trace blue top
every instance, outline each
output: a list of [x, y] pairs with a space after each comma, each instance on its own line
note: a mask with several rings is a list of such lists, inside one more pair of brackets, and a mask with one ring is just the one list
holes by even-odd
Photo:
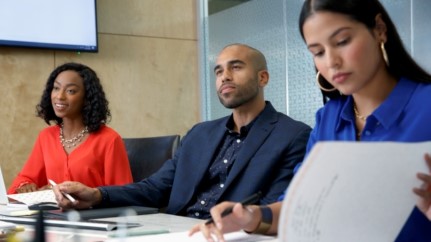
[[[372, 141], [389, 141], [410, 142], [431, 141], [431, 109], [429, 106], [431, 103], [431, 84], [418, 83], [404, 78], [401, 78], [396, 86], [385, 101], [370, 115], [367, 117], [366, 124], [362, 132], [361, 137], [361, 142]], [[356, 141], [355, 120], [355, 115], [353, 109], [353, 100], [351, 96], [345, 96], [330, 101], [316, 113], [316, 124], [310, 135], [310, 138], [307, 145], [307, 154], [317, 141], [330, 141], [341, 140]], [[431, 222], [416, 208], [415, 208], [400, 233], [396, 241], [431, 241]]]

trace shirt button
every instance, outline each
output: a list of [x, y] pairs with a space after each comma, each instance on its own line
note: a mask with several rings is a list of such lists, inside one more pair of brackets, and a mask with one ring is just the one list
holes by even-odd
[[199, 212], [195, 212], [195, 216], [198, 217], [200, 216]]
[[224, 186], [224, 184], [220, 184], [220, 188], [223, 188]]
[[239, 139], [237, 139], [236, 142], [239, 143], [242, 141]]
[[225, 159], [223, 161], [225, 164], [229, 162], [227, 161], [229, 160]]
[[202, 199], [200, 203], [203, 205], [205, 204], [205, 201], [203, 200]]

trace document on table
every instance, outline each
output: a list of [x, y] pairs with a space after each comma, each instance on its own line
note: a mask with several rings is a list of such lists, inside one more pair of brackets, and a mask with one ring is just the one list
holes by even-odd
[[8, 197], [20, 202], [21, 202], [27, 205], [31, 205], [43, 202], [46, 202], [57, 203], [53, 190], [49, 189], [50, 190], [44, 190], [32, 192], [25, 193], [11, 194], [7, 195]]
[[[188, 235], [188, 231], [183, 232], [166, 233], [162, 234], [152, 235], [139, 236], [123, 238], [119, 238], [107, 240], [104, 242], [121, 242], [119, 241], [128, 242], [139, 242], [143, 241], [160, 242], [172, 241], [179, 242], [185, 241], [186, 242], [207, 242], [206, 241], [201, 233], [197, 233], [190, 237]], [[254, 234], [248, 234], [244, 232], [241, 231], [225, 234], [224, 237], [227, 242], [231, 241], [232, 242], [251, 242], [264, 241], [268, 242], [273, 241], [278, 241], [273, 237]]]
[[291, 241], [299, 242], [360, 241], [394, 241], [415, 206], [417, 197], [412, 191], [413, 187], [420, 187], [421, 181], [415, 177], [417, 172], [429, 173], [423, 154], [431, 152], [431, 142], [409, 143], [381, 142], [322, 142], [315, 145], [292, 181], [282, 207], [282, 211], [279, 223], [279, 238], [280, 242]]

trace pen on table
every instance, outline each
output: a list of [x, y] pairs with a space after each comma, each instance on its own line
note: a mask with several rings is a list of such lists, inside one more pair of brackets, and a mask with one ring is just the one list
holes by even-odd
[[[247, 198], [240, 202], [242, 205], [242, 206], [254, 204], [254, 203], [258, 202], [262, 194], [260, 191], [256, 193]], [[226, 208], [221, 214], [221, 217], [224, 217], [232, 213], [233, 209], [233, 207], [228, 207], [230, 208]], [[205, 223], [205, 225], [207, 225], [213, 223], [213, 218], [209, 218]]]
[[[66, 197], [66, 198], [72, 202], [75, 202], [76, 201], [71, 195], [64, 192], [61, 193]], [[57, 186], [57, 185], [53, 180], [49, 179], [48, 178], [49, 183], [53, 186]]]

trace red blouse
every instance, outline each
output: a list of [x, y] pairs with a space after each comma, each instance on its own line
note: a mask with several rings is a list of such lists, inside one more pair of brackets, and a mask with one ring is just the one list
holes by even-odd
[[77, 181], [91, 187], [110, 185], [121, 185], [133, 182], [126, 150], [121, 136], [114, 130], [104, 125], [96, 132], [89, 133], [88, 137], [68, 155], [64, 150], [59, 138], [60, 127], [57, 125], [43, 129], [40, 133], [29, 157], [23, 168], [14, 180], [8, 191], [9, 194], [16, 193], [16, 189], [22, 184], [35, 183], [38, 188], [48, 184], [47, 178], [59, 183], [66, 181]]

